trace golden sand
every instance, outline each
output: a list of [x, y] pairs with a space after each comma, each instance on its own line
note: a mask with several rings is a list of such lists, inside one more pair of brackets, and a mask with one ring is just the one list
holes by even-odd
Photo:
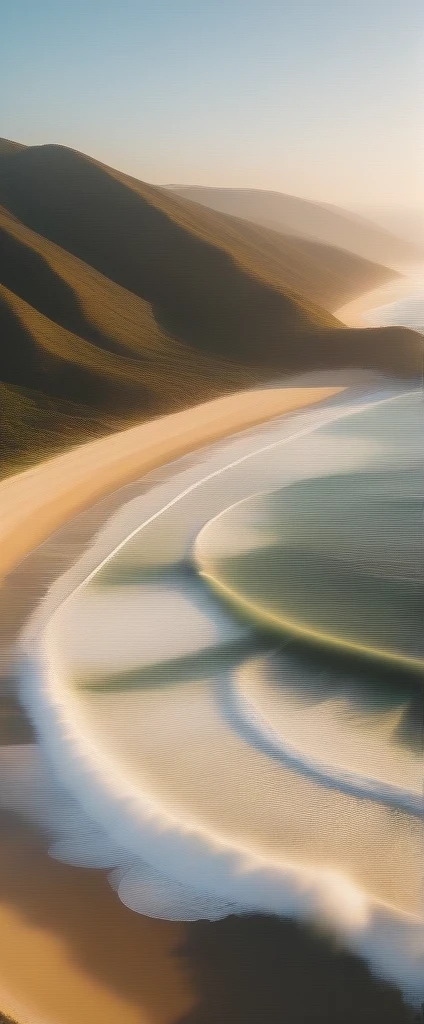
[[[197, 1001], [180, 953], [186, 926], [143, 918], [122, 905], [102, 872], [68, 867], [49, 859], [44, 844], [28, 829], [8, 815], [1, 814], [2, 844], [0, 859], [0, 1007], [27, 1024], [167, 1024], [181, 1019]], [[0, 579], [10, 573], [26, 555], [72, 518], [124, 484], [180, 456], [237, 431], [318, 402], [342, 390], [338, 387], [315, 386], [278, 388], [246, 392], [220, 399], [87, 444], [0, 483]], [[27, 612], [31, 611], [25, 593], [19, 596]]]

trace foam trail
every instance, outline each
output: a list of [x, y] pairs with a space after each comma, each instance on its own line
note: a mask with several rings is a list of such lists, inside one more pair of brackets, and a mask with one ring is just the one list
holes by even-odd
[[[166, 888], [166, 914], [215, 918], [230, 913], [260, 912], [324, 920], [344, 937], [345, 944], [366, 958], [375, 972], [399, 985], [410, 999], [424, 998], [424, 926], [422, 918], [373, 899], [341, 872], [319, 865], [304, 865], [281, 858], [262, 856], [258, 851], [234, 841], [228, 841], [193, 820], [178, 818], [172, 808], [161, 805], [140, 779], [137, 786], [112, 756], [98, 749], [88, 733], [76, 697], [66, 682], [55, 637], [55, 610], [96, 573], [102, 556], [104, 565], [113, 555], [107, 539], [114, 531], [105, 532], [95, 546], [85, 561], [86, 575], [81, 578], [81, 565], [54, 588], [32, 622], [24, 640], [21, 673], [21, 697], [36, 727], [46, 757], [60, 786], [71, 795], [86, 821], [85, 842], [81, 837], [75, 815], [65, 836], [63, 823], [58, 816], [57, 839], [52, 851], [61, 858], [112, 869], [112, 882], [125, 902], [139, 911], [161, 917], [165, 910], [162, 893]], [[114, 551], [123, 546], [117, 520]], [[223, 472], [222, 467], [209, 475], [209, 480]], [[181, 494], [169, 500], [169, 507], [179, 501]], [[185, 494], [200, 485], [201, 481], [185, 489]], [[132, 533], [140, 532], [147, 520]], [[309, 426], [301, 435], [313, 432]]]
[[236, 902], [219, 899], [216, 895], [196, 889], [164, 875], [145, 863], [138, 860], [130, 867], [123, 866], [111, 873], [110, 879], [123, 903], [138, 913], [159, 919], [179, 921], [216, 920], [241, 911]]
[[[44, 750], [57, 776], [91, 820], [105, 832], [107, 838], [125, 851], [123, 876], [117, 888], [128, 905], [140, 910], [149, 904], [151, 914], [156, 907], [151, 896], [143, 903], [143, 889], [149, 875], [129, 867], [136, 861], [149, 865], [158, 880], [160, 875], [176, 883], [180, 909], [169, 905], [167, 913], [180, 914], [180, 919], [193, 919], [193, 900], [189, 908], [181, 895], [199, 894], [197, 917], [215, 919], [228, 913], [262, 912], [323, 920], [344, 937], [345, 943], [368, 960], [374, 972], [395, 982], [412, 1001], [424, 997], [424, 927], [422, 919], [370, 898], [340, 872], [320, 866], [305, 866], [281, 859], [266, 858], [249, 848], [230, 843], [189, 820], [181, 820], [123, 774], [113, 760], [98, 751], [85, 732], [76, 707], [62, 678], [49, 628], [22, 662], [22, 693], [24, 702], [37, 727]], [[130, 874], [125, 884], [125, 865]]]
[[237, 671], [225, 675], [216, 683], [215, 690], [220, 707], [229, 724], [239, 732], [247, 741], [255, 744], [263, 753], [279, 760], [325, 786], [359, 797], [375, 800], [405, 811], [422, 818], [424, 810], [424, 797], [422, 791], [410, 789], [369, 776], [351, 769], [336, 767], [329, 762], [314, 757], [292, 745], [281, 737], [258, 711], [254, 704], [243, 692], [237, 680]]

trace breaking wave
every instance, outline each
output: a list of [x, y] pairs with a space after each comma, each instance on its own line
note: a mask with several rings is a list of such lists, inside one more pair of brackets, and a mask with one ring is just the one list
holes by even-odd
[[[22, 641], [21, 696], [40, 738], [42, 765], [51, 794], [48, 804], [37, 805], [29, 794], [21, 799], [52, 835], [51, 855], [70, 863], [106, 869], [121, 900], [139, 913], [175, 920], [217, 919], [232, 913], [263, 913], [296, 916], [302, 919], [318, 919], [335, 930], [352, 950], [365, 957], [376, 973], [398, 984], [410, 999], [424, 998], [424, 931], [423, 918], [369, 892], [343, 868], [325, 862], [322, 857], [306, 860], [287, 853], [276, 854], [236, 833], [232, 836], [165, 798], [141, 769], [136, 778], [115, 752], [99, 744], [88, 726], [80, 694], [70, 682], [69, 664], [64, 657], [61, 640], [67, 625], [63, 610], [70, 595], [78, 592], [111, 550], [134, 517], [134, 511], [108, 525], [85, 558], [53, 591], [30, 625]], [[267, 759], [279, 761], [320, 788], [395, 808], [394, 812], [420, 818], [424, 807], [419, 789], [344, 765], [291, 741], [244, 688], [243, 674], [252, 662], [251, 654], [213, 679], [210, 687], [218, 715], [232, 735]], [[193, 601], [204, 601], [204, 584], [193, 576]], [[29, 786], [30, 768], [22, 775], [21, 786]], [[263, 641], [258, 641], [257, 658], [263, 654]], [[186, 521], [192, 544], [193, 527]], [[250, 646], [256, 631], [249, 629]], [[178, 593], [178, 572], [173, 586]]]

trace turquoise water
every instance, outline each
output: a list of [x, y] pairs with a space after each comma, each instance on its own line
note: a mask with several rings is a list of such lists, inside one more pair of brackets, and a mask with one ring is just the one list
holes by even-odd
[[[218, 594], [227, 598], [256, 624], [268, 626], [287, 638], [296, 636], [313, 644], [322, 642], [359, 657], [372, 657], [378, 662], [422, 673], [424, 669], [424, 454], [422, 450], [422, 401], [420, 395], [366, 412], [333, 428], [336, 434], [345, 431], [368, 437], [376, 452], [371, 465], [354, 472], [307, 479], [268, 494], [256, 495], [230, 508], [206, 525], [196, 541], [196, 560], [200, 571]], [[240, 551], [240, 536], [249, 537]]]
[[[327, 921], [386, 976], [416, 993], [422, 991], [423, 708], [421, 675], [401, 660], [422, 658], [420, 607], [422, 592], [422, 395], [401, 396], [386, 392], [375, 405], [360, 392], [225, 441], [121, 509], [88, 560], [97, 567], [50, 618], [41, 650], [41, 667], [24, 687], [46, 749], [97, 828], [68, 830], [55, 854], [73, 863], [115, 867], [114, 882], [123, 901], [140, 913], [185, 920], [257, 912], [308, 915]], [[291, 625], [263, 623], [262, 609], [279, 618], [302, 617], [309, 632], [326, 632], [347, 644], [341, 658], [335, 644], [295, 634]], [[217, 580], [235, 592], [224, 594]], [[387, 652], [395, 670], [387, 671]]]
[[[303, 441], [304, 458], [295, 444], [292, 462], [301, 466], [298, 476], [284, 487], [274, 487], [283, 475], [279, 447], [254, 460], [248, 477], [244, 465], [196, 493], [161, 515], [126, 544], [94, 578], [88, 589], [84, 620], [90, 621], [97, 669], [82, 668], [75, 677], [80, 692], [98, 695], [152, 692], [192, 683], [203, 685], [224, 678], [225, 697], [232, 693], [232, 710], [243, 730], [247, 726], [241, 706], [250, 708], [248, 732], [275, 757], [286, 758], [293, 747], [304, 771], [313, 766], [322, 781], [333, 779], [357, 794], [366, 792], [400, 806], [419, 809], [422, 771], [422, 715], [421, 682], [424, 667], [423, 410], [420, 392], [339, 419]], [[290, 448], [282, 459], [287, 473]], [[236, 501], [241, 485], [248, 496]], [[310, 729], [301, 728], [310, 716]]]

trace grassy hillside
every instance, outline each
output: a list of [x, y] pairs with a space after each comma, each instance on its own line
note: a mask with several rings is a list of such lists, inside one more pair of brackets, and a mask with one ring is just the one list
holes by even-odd
[[422, 260], [424, 256], [424, 248], [358, 215], [327, 204], [321, 204], [276, 192], [248, 189], [209, 188], [200, 186], [176, 186], [168, 186], [175, 194], [226, 214], [235, 216], [288, 235], [311, 239], [329, 246], [338, 247], [363, 258], [395, 268], [408, 262]]
[[50, 398], [43, 393], [0, 383], [0, 476], [23, 469], [39, 460], [87, 439], [103, 435], [122, 426], [122, 419], [94, 414], [93, 410], [80, 404]]
[[0, 138], [0, 154], [10, 154], [25, 149], [26, 147], [19, 143], [6, 139]]
[[284, 259], [293, 276], [314, 278], [314, 261], [297, 251], [298, 264], [290, 260], [271, 232], [262, 231], [132, 179], [71, 150], [53, 146], [26, 148], [0, 149], [0, 449], [3, 472], [73, 442], [279, 375], [313, 368], [357, 364], [408, 373], [419, 364], [418, 336], [404, 330], [348, 331], [325, 309], [287, 287]]
[[[348, 302], [364, 293], [400, 276], [396, 271], [333, 246], [322, 244], [313, 240], [295, 237], [231, 216], [235, 229], [247, 241], [255, 247], [257, 258], [266, 269], [267, 276], [277, 284], [298, 294], [329, 311], [335, 312]], [[221, 214], [228, 224], [230, 215]]]
[[[146, 229], [157, 230], [160, 243], [164, 228], [152, 214], [161, 212], [199, 241], [217, 246], [265, 281], [284, 291], [293, 291], [325, 308], [334, 310], [368, 288], [376, 287], [394, 275], [387, 268], [316, 243], [282, 236], [277, 232], [209, 211], [204, 206], [197, 209], [189, 202], [183, 202], [164, 190], [146, 185], [63, 147], [46, 146], [22, 149], [4, 154], [15, 159], [5, 160], [0, 168], [0, 176], [7, 207], [28, 225], [87, 261], [87, 247], [66, 219], [63, 205], [64, 193], [69, 215], [77, 202], [80, 218], [87, 204], [90, 209], [90, 226], [98, 225], [98, 218], [103, 219], [106, 198], [116, 207], [122, 206], [123, 219], [122, 230], [125, 246], [130, 243], [126, 220], [133, 215], [132, 235], [139, 226], [142, 232], [137, 241], [139, 247]], [[133, 291], [134, 275], [128, 276], [128, 268], [106, 260], [102, 259], [94, 265], [104, 273]], [[115, 238], [116, 225], [110, 224]], [[54, 216], [59, 206], [59, 220]], [[81, 191], [85, 199], [81, 206]]]

